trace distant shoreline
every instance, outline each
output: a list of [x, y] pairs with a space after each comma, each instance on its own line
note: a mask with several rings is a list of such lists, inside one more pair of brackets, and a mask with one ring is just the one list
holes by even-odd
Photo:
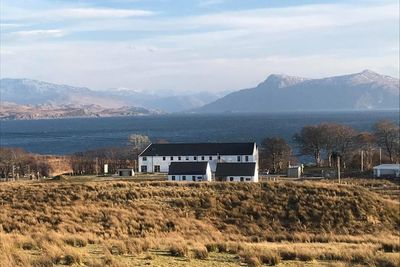
[[0, 122], [7, 121], [29, 121], [52, 120], [57, 120], [80, 119], [91, 119], [114, 118], [123, 118], [146, 117], [161, 117], [184, 116], [226, 116], [233, 115], [231, 116], [240, 115], [285, 115], [308, 114], [319, 115], [328, 114], [339, 114], [362, 113], [391, 113], [398, 112], [400, 115], [400, 109], [381, 109], [377, 110], [309, 110], [287, 111], [261, 112], [209, 112], [211, 113], [203, 112], [182, 112], [170, 113], [156, 114], [158, 113], [150, 114], [121, 115], [97, 115], [75, 116], [46, 117], [26, 118], [0, 118]]

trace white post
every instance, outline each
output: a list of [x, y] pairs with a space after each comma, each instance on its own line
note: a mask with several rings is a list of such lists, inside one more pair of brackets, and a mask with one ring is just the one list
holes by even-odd
[[361, 150], [361, 172], [365, 171], [364, 170], [363, 161], [363, 150]]
[[338, 177], [338, 181], [340, 185], [340, 156], [338, 156], [337, 159], [337, 165]]

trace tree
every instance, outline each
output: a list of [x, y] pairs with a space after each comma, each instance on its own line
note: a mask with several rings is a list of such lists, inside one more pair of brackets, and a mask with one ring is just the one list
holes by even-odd
[[273, 137], [269, 138], [265, 138], [262, 142], [261, 145], [261, 155], [264, 160], [265, 158], [265, 167], [272, 169], [272, 173], [276, 173], [284, 169], [288, 164], [290, 160], [292, 154], [292, 150], [290, 146], [286, 142], [283, 138], [277, 137]]
[[371, 169], [373, 164], [373, 158], [374, 150], [376, 146], [376, 139], [374, 135], [368, 132], [363, 132], [359, 134], [355, 137], [355, 142], [358, 148], [363, 151], [364, 157], [364, 164], [366, 169]]
[[325, 145], [325, 129], [319, 125], [314, 126], [306, 126], [301, 129], [300, 133], [294, 135], [294, 141], [299, 145], [301, 154], [306, 155], [310, 155], [314, 157], [315, 162], [317, 166], [321, 166], [321, 153]]
[[325, 124], [318, 125], [322, 130], [324, 147], [327, 153], [330, 168], [332, 165], [331, 159], [333, 151], [341, 155], [341, 162], [344, 168], [346, 167], [346, 161], [350, 158], [351, 150], [354, 144], [355, 138], [357, 133], [352, 127], [335, 123], [329, 123]]
[[[144, 135], [137, 134], [133, 134], [129, 136], [129, 142], [131, 146], [134, 151], [140, 151], [140, 152], [146, 148], [150, 143], [150, 140], [148, 136]], [[137, 153], [138, 155], [138, 152]]]
[[133, 154], [135, 161], [135, 167], [134, 165], [135, 171], [137, 168], [137, 159], [139, 154], [151, 143], [149, 137], [145, 135], [135, 134], [133, 134], [129, 136], [129, 142], [132, 148]]
[[386, 121], [381, 121], [377, 122], [374, 126], [374, 134], [377, 140], [377, 144], [385, 150], [391, 163], [400, 158], [400, 127], [394, 123], [390, 121], [384, 120]]

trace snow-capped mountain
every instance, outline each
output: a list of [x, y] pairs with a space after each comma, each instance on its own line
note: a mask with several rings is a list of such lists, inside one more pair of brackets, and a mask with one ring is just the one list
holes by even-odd
[[230, 94], [200, 108], [193, 111], [197, 112], [269, 112], [292, 111], [322, 111], [355, 110], [370, 110], [399, 109], [399, 79], [379, 74], [369, 70], [366, 70], [359, 73], [318, 79], [312, 79], [282, 75], [272, 74], [263, 82], [254, 88], [237, 91]]
[[119, 108], [128, 106], [139, 107], [167, 112], [178, 112], [191, 109], [202, 106], [215, 100], [219, 97], [217, 94], [202, 92], [194, 94], [182, 95], [158, 95], [153, 92], [148, 93], [132, 89], [122, 88], [98, 91], [83, 87], [75, 87], [67, 85], [60, 85], [36, 80], [24, 79], [15, 79], [5, 78], [0, 80], [0, 101], [14, 103], [22, 105], [39, 105], [43, 104], [62, 105], [89, 105], [93, 104], [108, 108]]

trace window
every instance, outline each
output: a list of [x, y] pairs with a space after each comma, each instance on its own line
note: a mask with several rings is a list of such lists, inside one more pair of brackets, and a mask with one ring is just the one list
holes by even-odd
[[171, 178], [174, 182], [175, 180], [175, 176], [172, 176]]
[[179, 155], [178, 160], [181, 160], [181, 157]]
[[171, 161], [175, 159], [174, 158], [172, 155], [170, 158]]
[[230, 181], [234, 181], [234, 177], [230, 177]]
[[209, 160], [212, 160], [212, 156], [209, 156]]
[[248, 162], [249, 160], [249, 156], [245, 156], [245, 161]]
[[154, 172], [160, 172], [160, 166], [159, 165], [155, 165], [154, 168]]
[[251, 181], [251, 178], [246, 178], [246, 181]]
[[204, 179], [200, 176], [198, 176], [197, 179], [198, 181], [202, 181]]
[[195, 181], [195, 178], [197, 177], [193, 176], [192, 177], [192, 181]]
[[218, 155], [218, 160], [222, 159], [220, 158], [222, 157]]
[[147, 166], [146, 165], [142, 165], [141, 168], [141, 172], [147, 172]]
[[189, 160], [189, 156], [186, 156], [186, 160]]
[[243, 182], [244, 181], [244, 177], [240, 177], [240, 181]]
[[192, 157], [195, 159], [193, 160], [197, 160], [197, 156]]
[[241, 161], [241, 157], [239, 156], [237, 156], [237, 161], [240, 162]]
[[186, 176], [182, 176], [182, 180], [185, 181], [186, 180]]
[[205, 157], [203, 156], [202, 155], [201, 160], [205, 160]]
[[144, 161], [147, 161], [147, 157], [142, 157], [143, 162]]
[[163, 157], [163, 161], [167, 160], [166, 159], [166, 157]]

